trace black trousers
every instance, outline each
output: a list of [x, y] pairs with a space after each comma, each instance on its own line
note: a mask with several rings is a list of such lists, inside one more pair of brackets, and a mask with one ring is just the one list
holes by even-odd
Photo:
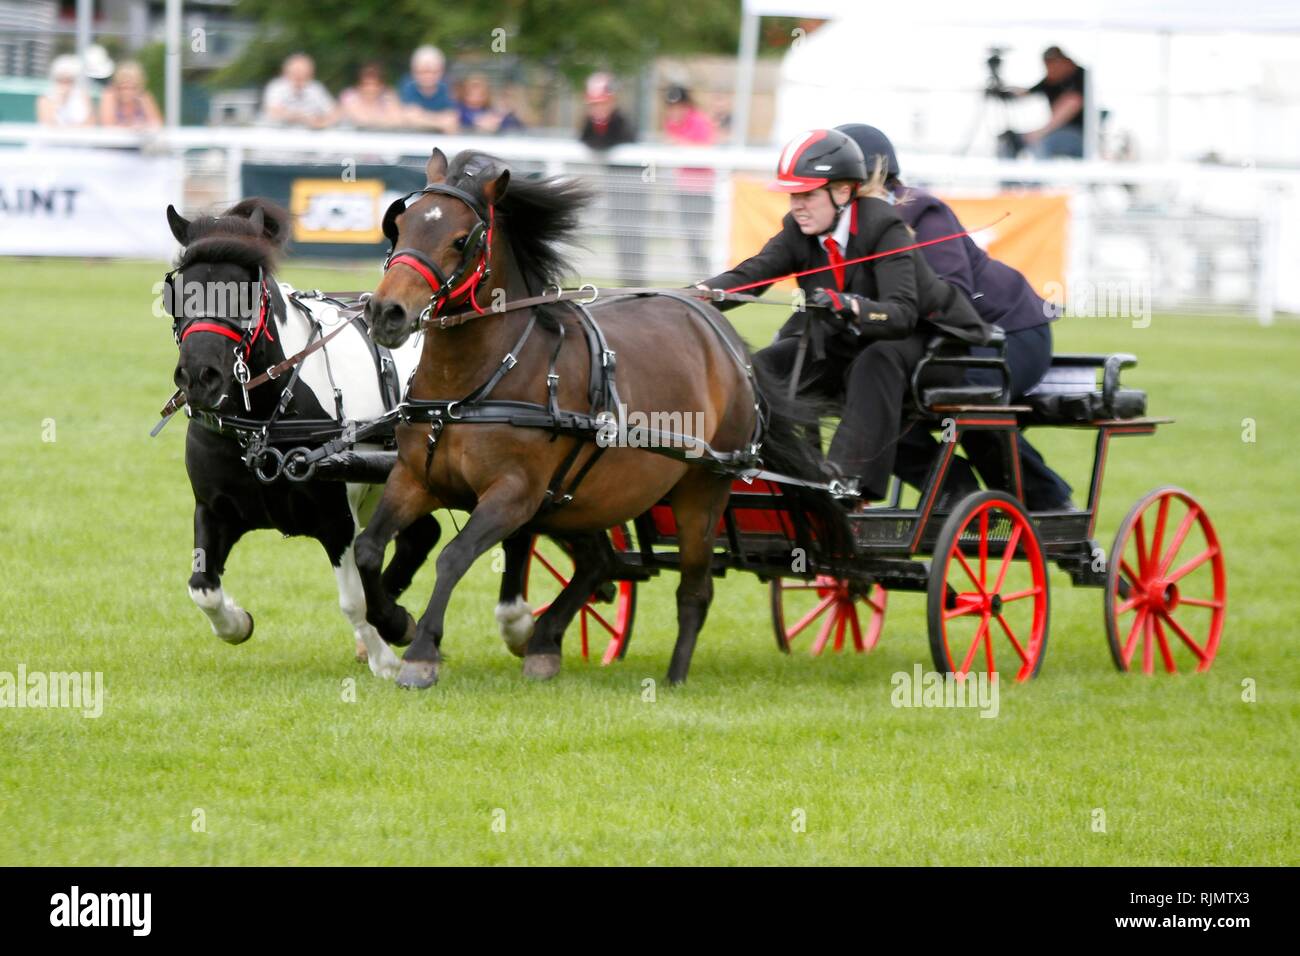
[[[1039, 382], [1051, 364], [1052, 340], [1050, 324], [1007, 333], [1006, 358], [1011, 378], [1012, 401], [1018, 401]], [[988, 432], [970, 432], [963, 436], [962, 445], [971, 463], [954, 458], [945, 486], [960, 492], [979, 488], [976, 470], [990, 488], [1004, 489], [1002, 444], [998, 435]], [[1016, 433], [1026, 502], [1030, 510], [1047, 510], [1058, 506], [1070, 497], [1072, 487], [1047, 465], [1040, 454], [1020, 433]], [[895, 471], [900, 478], [917, 488], [923, 485], [932, 462], [940, 449], [939, 443], [927, 429], [915, 425], [902, 436]], [[1000, 374], [992, 370], [976, 369], [968, 372], [964, 379], [970, 384], [1002, 385]], [[997, 354], [993, 349], [972, 347], [972, 354]]]
[[[858, 477], [863, 496], [876, 500], [884, 498], [893, 472], [901, 425], [903, 401], [915, 366], [924, 353], [927, 334], [916, 334], [904, 339], [874, 341], [852, 354], [829, 347], [825, 359], [814, 364], [805, 358], [800, 391], [843, 403], [842, 417], [826, 456], [848, 477]], [[800, 338], [788, 336], [757, 352], [755, 358], [783, 381], [788, 381], [794, 367]], [[960, 369], [936, 370], [934, 384], [959, 377]]]

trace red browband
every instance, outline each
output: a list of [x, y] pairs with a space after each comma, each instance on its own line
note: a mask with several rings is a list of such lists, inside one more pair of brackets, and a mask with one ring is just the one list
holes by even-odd
[[195, 332], [209, 332], [222, 335], [238, 343], [242, 341], [242, 335], [227, 326], [209, 322], [197, 322], [188, 326], [181, 335], [182, 341]]
[[390, 259], [386, 268], [399, 264], [406, 266], [419, 274], [430, 287], [435, 296], [430, 313], [430, 317], [437, 315], [444, 304], [450, 303], [468, 290], [469, 301], [473, 309], [482, 316], [487, 311], [480, 307], [476, 300], [477, 287], [488, 264], [490, 255], [494, 220], [494, 210], [489, 206], [489, 218], [481, 256], [478, 264], [471, 274], [456, 287], [439, 296], [441, 284], [431, 270], [417, 259], [407, 254], [399, 254]]

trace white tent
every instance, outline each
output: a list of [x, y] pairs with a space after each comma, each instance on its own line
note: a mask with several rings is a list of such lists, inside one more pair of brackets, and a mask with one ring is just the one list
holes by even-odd
[[[1010, 0], [980, 7], [956, 0], [915, 0], [892, 10], [833, 0], [745, 0], [735, 111], [737, 136], [746, 128], [759, 19], [763, 16], [798, 16], [836, 21], [804, 38], [784, 58], [775, 140], [810, 125], [860, 120], [887, 127], [905, 147], [957, 153], [976, 137], [972, 124], [983, 106], [989, 120], [1001, 118], [999, 105], [982, 103], [989, 48], [1005, 47], [1003, 78], [1011, 84], [1029, 86], [1041, 76], [1041, 50], [1057, 43], [1090, 68], [1090, 130], [1096, 128], [1098, 109], [1111, 110], [1110, 128], [1129, 130], [1149, 158], [1192, 158], [1213, 150], [1262, 162], [1293, 164], [1300, 158], [1300, 4], [1290, 0], [1254, 0], [1233, 4], [1213, 0], [1149, 0], [1138, 5], [1107, 0], [1080, 0], [1069, 7], [1053, 8], [1031, 0]], [[1029, 129], [1047, 115], [1042, 99], [1018, 105], [1013, 125]], [[991, 136], [981, 136], [980, 151], [991, 149]]]

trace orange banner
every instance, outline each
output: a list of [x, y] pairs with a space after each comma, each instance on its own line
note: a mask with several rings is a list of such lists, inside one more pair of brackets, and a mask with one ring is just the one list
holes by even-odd
[[[1059, 293], [1065, 286], [1067, 241], [1069, 226], [1068, 195], [1047, 193], [1006, 193], [990, 197], [973, 198], [963, 197], [944, 198], [965, 228], [974, 229], [1010, 214], [995, 226], [972, 235], [972, 239], [993, 257], [1020, 271], [1040, 295], [1046, 296], [1049, 291]], [[733, 197], [731, 233], [732, 262], [739, 262], [756, 253], [769, 238], [779, 230], [781, 220], [789, 208], [788, 196], [765, 189], [766, 179], [738, 175], [733, 178]], [[777, 288], [794, 288], [793, 280], [788, 280]]]

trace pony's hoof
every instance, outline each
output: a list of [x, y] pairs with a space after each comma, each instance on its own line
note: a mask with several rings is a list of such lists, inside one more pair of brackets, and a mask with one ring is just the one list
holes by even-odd
[[218, 635], [223, 641], [231, 645], [238, 645], [247, 641], [253, 635], [255, 624], [253, 617], [250, 612], [241, 609], [241, 613], [247, 618], [247, 629], [230, 635], [222, 634]]
[[357, 638], [355, 642], [355, 662], [364, 664], [368, 662], [368, 652], [365, 643], [362, 639]]
[[425, 689], [436, 684], [438, 677], [439, 663], [435, 661], [403, 661], [400, 671], [396, 681], [397, 686], [410, 689]]
[[557, 653], [546, 653], [542, 654], [529, 655], [524, 658], [523, 673], [526, 678], [533, 680], [548, 680], [556, 676], [561, 668], [561, 655]]

